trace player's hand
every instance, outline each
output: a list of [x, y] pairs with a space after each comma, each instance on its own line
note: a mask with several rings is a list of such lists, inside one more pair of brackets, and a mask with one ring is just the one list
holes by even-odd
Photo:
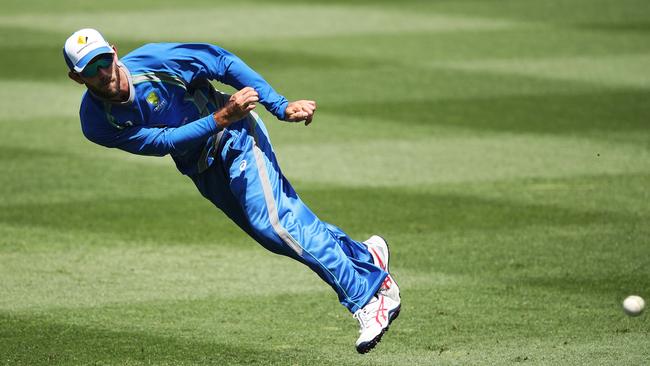
[[305, 121], [305, 126], [309, 125], [312, 121], [316, 108], [316, 102], [309, 100], [297, 100], [299, 101], [290, 102], [285, 110], [285, 121], [294, 122], [298, 122]]
[[256, 102], [260, 101], [257, 91], [250, 87], [245, 87], [232, 95], [225, 107], [214, 113], [214, 118], [216, 122], [220, 127], [224, 128], [228, 126], [232, 123], [242, 119], [251, 111], [256, 107]]

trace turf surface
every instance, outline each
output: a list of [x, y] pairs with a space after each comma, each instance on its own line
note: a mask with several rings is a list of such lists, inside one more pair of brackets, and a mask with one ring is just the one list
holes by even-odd
[[[236, 5], [203, 0], [185, 6], [176, 1], [113, 1], [111, 9], [99, 9], [94, 2], [5, 0], [0, 18], [0, 278], [0, 364], [196, 365], [255, 364], [407, 365], [428, 364], [647, 364], [650, 360], [650, 325], [647, 314], [631, 319], [620, 310], [621, 299], [633, 292], [650, 299], [650, 6], [643, 0], [461, 1], [360, 1], [354, 2], [244, 1]], [[282, 168], [304, 200], [321, 216], [361, 240], [376, 232], [390, 239], [391, 267], [402, 288], [403, 312], [375, 351], [361, 357], [354, 350], [357, 326], [329, 288], [299, 263], [265, 252], [199, 196], [189, 180], [176, 172], [170, 159], [138, 157], [96, 146], [82, 138], [77, 115], [81, 88], [67, 79], [60, 48], [70, 32], [89, 25], [99, 28], [122, 54], [149, 41], [209, 41], [233, 50], [290, 99], [313, 98], [320, 104], [315, 123], [308, 128], [280, 123], [264, 112]]]

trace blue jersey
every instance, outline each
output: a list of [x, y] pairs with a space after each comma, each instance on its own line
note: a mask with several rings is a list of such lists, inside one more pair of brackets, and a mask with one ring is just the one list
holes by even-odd
[[171, 155], [182, 174], [194, 174], [202, 167], [210, 165], [212, 161], [199, 161], [206, 158], [204, 153], [219, 130], [211, 114], [219, 107], [206, 100], [197, 100], [194, 93], [198, 89], [203, 89], [203, 95], [212, 92], [206, 80], [216, 80], [238, 89], [249, 86], [258, 92], [261, 104], [279, 119], [284, 119], [284, 112], [288, 103], [287, 99], [280, 95], [259, 75], [238, 58], [222, 48], [208, 44], [151, 43], [135, 50], [122, 58], [118, 65], [126, 71], [130, 89], [129, 100], [123, 103], [112, 103], [101, 98], [88, 91], [83, 96], [80, 110], [81, 130], [89, 140], [106, 147], [117, 148], [136, 154], [160, 156]]

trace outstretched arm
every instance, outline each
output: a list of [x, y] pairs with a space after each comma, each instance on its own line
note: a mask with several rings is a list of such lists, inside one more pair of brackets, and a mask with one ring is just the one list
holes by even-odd
[[171, 72], [178, 72], [183, 79], [190, 83], [197, 78], [204, 78], [217, 80], [241, 90], [248, 86], [256, 91], [257, 102], [262, 104], [279, 119], [291, 122], [298, 122], [305, 121], [306, 126], [311, 123], [316, 106], [316, 102], [309, 100], [300, 100], [289, 103], [286, 98], [275, 91], [264, 78], [253, 70], [243, 61], [233, 54], [222, 48], [209, 44], [158, 44], [150, 46], [162, 48], [154, 54], [165, 55], [166, 61], [161, 67], [169, 67]]
[[[255, 103], [259, 101], [259, 96], [256, 90], [250, 87], [246, 87], [231, 96], [226, 106], [214, 114], [214, 119], [220, 128], [224, 128], [232, 123], [246, 117], [244, 116], [255, 108]], [[309, 100], [300, 100], [288, 103], [284, 113], [284, 120], [290, 122], [300, 122], [305, 121], [305, 125], [309, 125], [312, 121], [314, 113], [316, 109], [316, 102]]]
[[[156, 58], [155, 62], [159, 68], [166, 69], [165, 71], [177, 74], [189, 84], [198, 79], [207, 79], [219, 81], [240, 90], [246, 87], [252, 87], [258, 94], [259, 102], [270, 112], [279, 119], [284, 120], [288, 101], [285, 97], [275, 91], [266, 80], [235, 55], [218, 46], [204, 43], [196, 44], [188, 44], [170, 43], [168, 44], [153, 44], [147, 52], [147, 56]], [[149, 56], [153, 53], [157, 56]]]

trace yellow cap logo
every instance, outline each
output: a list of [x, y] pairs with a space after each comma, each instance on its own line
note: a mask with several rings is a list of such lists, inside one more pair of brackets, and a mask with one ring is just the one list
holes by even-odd
[[83, 36], [79, 36], [78, 39], [78, 44], [86, 44], [88, 37]]

